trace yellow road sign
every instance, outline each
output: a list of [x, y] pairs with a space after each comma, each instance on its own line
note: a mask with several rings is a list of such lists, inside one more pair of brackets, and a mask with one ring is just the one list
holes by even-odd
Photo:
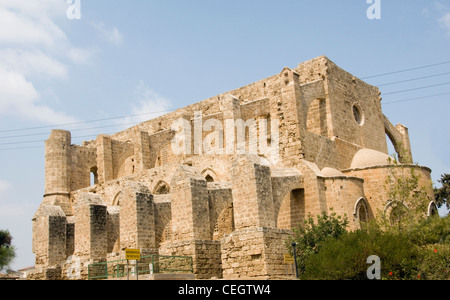
[[287, 264], [293, 264], [295, 263], [294, 258], [293, 256], [292, 258], [292, 256], [288, 254], [284, 254], [284, 263]]
[[126, 249], [125, 251], [125, 255], [127, 260], [140, 260], [140, 250], [138, 249]]

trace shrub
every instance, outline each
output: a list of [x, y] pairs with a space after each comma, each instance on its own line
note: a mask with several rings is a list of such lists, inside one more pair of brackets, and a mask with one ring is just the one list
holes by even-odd
[[317, 217], [317, 221], [315, 222], [313, 217], [309, 214], [302, 224], [293, 229], [293, 234], [286, 242], [286, 246], [289, 250], [292, 256], [293, 252], [291, 244], [296, 243], [296, 253], [299, 272], [303, 272], [306, 259], [310, 256], [319, 252], [324, 241], [328, 239], [335, 239], [346, 232], [347, 232], [346, 228], [348, 224], [347, 216], [342, 217], [333, 212], [330, 214], [324, 211], [319, 215]]
[[443, 245], [439, 244], [429, 245], [420, 248], [420, 260], [418, 265], [417, 276], [418, 279], [433, 280], [450, 280], [450, 245], [448, 244]]
[[336, 239], [327, 239], [322, 245], [320, 252], [313, 256], [308, 257], [305, 263], [305, 271], [300, 278], [304, 279], [335, 280], [351, 279], [358, 280], [367, 279], [367, 270], [369, 266], [366, 262], [368, 257], [372, 255], [377, 255], [381, 261], [381, 274], [382, 278], [390, 279], [409, 277], [413, 274], [417, 274], [416, 266], [418, 257], [417, 250], [405, 234], [396, 234], [372, 229], [370, 230], [360, 230], [347, 233]]
[[11, 263], [15, 256], [15, 252], [14, 248], [11, 244], [12, 240], [12, 238], [9, 232], [10, 231], [6, 231], [0, 230], [0, 271], [8, 267], [9, 264]]

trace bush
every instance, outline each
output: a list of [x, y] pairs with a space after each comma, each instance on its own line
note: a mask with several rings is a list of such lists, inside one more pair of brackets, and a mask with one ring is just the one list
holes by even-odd
[[11, 263], [15, 256], [15, 252], [14, 248], [11, 244], [12, 240], [12, 238], [9, 232], [9, 231], [0, 230], [0, 271], [8, 267], [9, 264]]
[[301, 275], [301, 279], [338, 280], [350, 279], [357, 280], [367, 279], [367, 269], [371, 266], [366, 263], [368, 256], [375, 255], [381, 258], [381, 274], [382, 278], [391, 279], [409, 277], [418, 272], [414, 268], [417, 264], [418, 255], [417, 250], [405, 234], [381, 233], [380, 231], [371, 229], [372, 230], [360, 230], [347, 233], [336, 239], [327, 239], [322, 245], [320, 252], [313, 256], [308, 257], [305, 263], [305, 272]]
[[313, 255], [304, 257], [301, 279], [312, 280], [338, 280], [349, 279], [358, 280], [367, 279], [367, 269], [371, 266], [365, 262], [370, 255], [377, 255], [381, 261], [381, 277], [388, 280], [405, 279], [446, 280], [450, 279], [450, 217], [443, 218], [431, 217], [406, 229], [400, 230], [396, 227], [386, 231], [375, 225], [370, 225], [364, 230], [359, 230], [345, 233], [335, 238], [327, 238], [320, 243], [320, 250]]
[[434, 280], [450, 280], [450, 215], [444, 218], [436, 217], [429, 218], [423, 222], [414, 227], [409, 230], [408, 234], [414, 244], [418, 245], [419, 247], [420, 258], [418, 266], [418, 275], [421, 279]]
[[337, 216], [334, 212], [329, 215], [325, 210], [322, 214], [317, 216], [317, 222], [315, 222], [313, 217], [309, 214], [302, 224], [293, 229], [293, 235], [286, 242], [286, 246], [289, 250], [292, 256], [293, 252], [291, 244], [296, 243], [296, 253], [299, 272], [304, 272], [305, 262], [309, 256], [318, 253], [321, 248], [323, 242], [328, 239], [334, 239], [347, 232], [346, 228], [348, 224], [348, 221], [346, 217]]
[[436, 244], [434, 245], [429, 245], [420, 248], [420, 260], [418, 266], [418, 272], [417, 277], [418, 279], [433, 280], [450, 280], [450, 245], [448, 244], [444, 245]]
[[450, 244], [450, 216], [442, 218], [438, 216], [433, 216], [422, 221], [407, 229], [407, 233], [410, 237], [414, 244], [421, 246], [432, 244]]

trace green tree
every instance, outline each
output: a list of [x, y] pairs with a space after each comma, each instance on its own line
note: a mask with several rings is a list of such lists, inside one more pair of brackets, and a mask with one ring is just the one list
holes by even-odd
[[13, 246], [12, 245], [12, 237], [9, 232], [10, 231], [6, 231], [0, 230], [0, 271], [6, 269], [15, 257], [15, 251]]
[[[399, 230], [414, 223], [419, 222], [427, 217], [427, 208], [430, 201], [432, 201], [428, 193], [427, 186], [421, 181], [421, 177], [411, 165], [400, 164], [395, 155], [388, 160], [388, 171], [389, 173], [384, 186], [389, 199], [387, 204], [390, 204], [391, 209], [388, 215], [383, 217], [389, 217], [378, 220], [384, 223], [391, 226], [395, 224]], [[430, 180], [429, 185], [429, 190], [432, 191], [432, 185]]]
[[[286, 246], [292, 255], [293, 253], [292, 244], [296, 242], [296, 253], [299, 272], [304, 272], [305, 268], [305, 263], [310, 256], [318, 253], [321, 248], [322, 243], [328, 239], [332, 238], [334, 239], [347, 232], [348, 220], [346, 216], [338, 216], [334, 211], [330, 214], [324, 211], [320, 215], [316, 216], [316, 222], [310, 213], [303, 223], [304, 224], [298, 224], [297, 228], [293, 228], [293, 233], [286, 242]], [[329, 211], [333, 211], [332, 207]]]
[[342, 280], [347, 279], [360, 280], [367, 279], [367, 270], [369, 266], [366, 262], [367, 258], [372, 255], [379, 256], [381, 263], [381, 278], [389, 280], [403, 279], [414, 280], [450, 280], [450, 217], [442, 218], [438, 216], [432, 216], [402, 230], [397, 230], [397, 226], [386, 230], [374, 223], [369, 224], [364, 229], [345, 233], [335, 239], [328, 239], [322, 242], [320, 251], [314, 255], [309, 256], [304, 263], [305, 269], [300, 279], [311, 280]]
[[[435, 199], [431, 198], [432, 184], [424, 181], [420, 174], [415, 166], [400, 164], [395, 157], [389, 161], [389, 175], [385, 183], [386, 192], [390, 200], [386, 203], [390, 210], [385, 214], [381, 212], [378, 218], [365, 223], [364, 228], [350, 232], [346, 231], [347, 219], [341, 219], [334, 214], [330, 216], [324, 213], [317, 217], [317, 222], [309, 215], [302, 226], [293, 229], [293, 234], [285, 245], [291, 249], [290, 244], [296, 241], [299, 260], [300, 278], [305, 279], [331, 280], [352, 279], [367, 279], [367, 257], [375, 255], [381, 259], [381, 275], [383, 279], [450, 279], [450, 217], [441, 218], [437, 215], [431, 216], [427, 215], [428, 204]], [[441, 183], [450, 182], [444, 176]], [[439, 199], [447, 200], [448, 194]]]
[[450, 194], [450, 174], [442, 174], [440, 180], [438, 180], [440, 184], [441, 183], [442, 187], [440, 188], [435, 188], [434, 190], [436, 203], [438, 207], [442, 207], [445, 203], [448, 209], [450, 209], [450, 200], [449, 202]]
[[301, 278], [307, 280], [343, 280], [347, 279], [358, 280], [367, 280], [367, 269], [371, 266], [367, 264], [367, 258], [372, 255], [378, 256], [381, 261], [381, 277], [387, 279], [409, 278], [419, 273], [413, 268], [418, 265], [418, 255], [416, 249], [406, 234], [399, 232], [381, 232], [376, 228], [367, 229], [349, 232], [335, 239], [329, 239], [324, 242], [320, 251], [316, 255], [309, 257], [305, 264], [305, 272]]

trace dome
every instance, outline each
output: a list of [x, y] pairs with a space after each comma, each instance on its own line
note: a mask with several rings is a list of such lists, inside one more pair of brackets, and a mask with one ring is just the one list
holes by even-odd
[[384, 153], [375, 150], [369, 149], [360, 149], [355, 155], [352, 161], [350, 169], [359, 168], [371, 167], [374, 166], [387, 165], [390, 158], [390, 156]]
[[324, 177], [331, 177], [346, 176], [343, 173], [336, 169], [335, 169], [328, 167], [324, 167], [321, 172]]

